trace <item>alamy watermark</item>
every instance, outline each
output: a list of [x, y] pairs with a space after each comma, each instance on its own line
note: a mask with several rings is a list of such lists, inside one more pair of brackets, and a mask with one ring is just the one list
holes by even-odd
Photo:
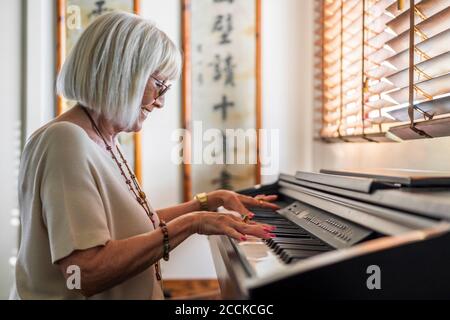
[[81, 270], [79, 266], [75, 265], [71, 265], [67, 267], [66, 272], [69, 275], [66, 280], [66, 285], [69, 290], [80, 290], [81, 288]]
[[367, 288], [370, 290], [381, 290], [381, 268], [377, 265], [371, 265], [367, 267], [366, 273], [370, 275], [367, 279], [366, 284]]
[[272, 175], [277, 174], [279, 167], [279, 143], [280, 135], [278, 129], [226, 129], [222, 130], [215, 128], [204, 129], [202, 121], [194, 121], [191, 131], [184, 129], [177, 129], [172, 134], [172, 141], [176, 143], [172, 150], [171, 159], [174, 164], [215, 165], [252, 165], [257, 164], [259, 159], [262, 175]]

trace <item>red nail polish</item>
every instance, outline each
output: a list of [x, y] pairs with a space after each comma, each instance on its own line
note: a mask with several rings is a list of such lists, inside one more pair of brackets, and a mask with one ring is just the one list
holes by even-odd
[[267, 235], [271, 238], [276, 238], [276, 235], [274, 234], [269, 234]]
[[244, 236], [243, 236], [239, 239], [242, 241], [247, 241], [247, 238]]

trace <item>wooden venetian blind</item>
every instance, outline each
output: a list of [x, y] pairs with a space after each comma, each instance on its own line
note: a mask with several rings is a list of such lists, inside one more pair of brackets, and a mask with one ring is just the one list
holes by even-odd
[[321, 40], [315, 43], [321, 46], [322, 63], [315, 65], [320, 67], [321, 85], [316, 87], [321, 90], [321, 103], [322, 125], [320, 133], [321, 138], [331, 141], [387, 141], [393, 137], [404, 139], [429, 138], [450, 135], [450, 0], [325, 0], [317, 3], [322, 17], [317, 20], [321, 25]]

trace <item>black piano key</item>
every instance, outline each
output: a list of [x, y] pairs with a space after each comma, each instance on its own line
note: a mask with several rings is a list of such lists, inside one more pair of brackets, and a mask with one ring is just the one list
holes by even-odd
[[274, 220], [265, 220], [253, 219], [251, 220], [260, 223], [268, 224], [272, 225], [276, 225], [282, 227], [293, 227], [298, 228], [298, 226], [293, 223], [286, 222], [282, 221]]
[[330, 250], [329, 248], [324, 246], [318, 245], [309, 245], [283, 244], [279, 244], [275, 246], [274, 250], [276, 254], [280, 254], [285, 250], [291, 250], [320, 251], [325, 252]]
[[305, 237], [299, 238], [289, 238], [279, 237], [266, 240], [271, 243], [269, 244], [285, 243], [290, 244], [288, 243], [296, 244], [294, 243], [302, 244], [311, 243], [324, 245], [324, 242], [318, 239], [313, 238], [308, 235], [303, 236]]
[[282, 223], [292, 224], [292, 222], [291, 221], [280, 216], [265, 217], [261, 217], [255, 216], [251, 219], [253, 220], [264, 221], [274, 221]]
[[270, 248], [274, 248], [276, 245], [281, 244], [293, 244], [314, 245], [323, 245], [325, 244], [321, 241], [316, 239], [310, 238], [305, 238], [275, 238], [267, 240], [267, 244]]
[[272, 209], [264, 208], [260, 208], [250, 207], [249, 210], [254, 213], [257, 214], [268, 214], [266, 213], [278, 214], [277, 212]]
[[269, 221], [265, 221], [263, 222], [259, 221], [255, 221], [255, 222], [263, 224], [265, 224], [276, 227], [277, 229], [282, 228], [284, 228], [294, 230], [298, 229], [298, 227], [297, 226], [292, 224], [292, 225], [276, 223]]
[[295, 259], [290, 259], [292, 260], [288, 263], [295, 263], [299, 261], [304, 260], [305, 259], [301, 259], [293, 258]]
[[255, 215], [255, 217], [266, 218], [278, 217], [279, 218], [284, 218], [284, 217], [275, 212], [254, 212], [253, 210], [253, 212]]
[[293, 250], [285, 250], [281, 253], [280, 257], [284, 262], [289, 263], [294, 259], [304, 259], [323, 253], [323, 251], [311, 251]]
[[283, 218], [275, 217], [259, 217], [255, 216], [251, 219], [257, 221], [272, 221], [281, 223], [292, 224], [292, 222]]
[[276, 229], [277, 231], [282, 232], [295, 232], [299, 234], [306, 234], [306, 230], [305, 232], [304, 229], [298, 228], [300, 227], [290, 228], [280, 227]]
[[258, 223], [266, 224], [272, 226], [276, 227], [277, 229], [282, 228], [291, 229], [297, 229], [299, 228], [295, 225], [282, 224], [269, 222], [259, 222], [258, 220]]
[[299, 231], [300, 230], [291, 230], [289, 229], [279, 230], [279, 228], [276, 229], [271, 232], [277, 236], [277, 237], [296, 238], [304, 238], [305, 236], [309, 237], [309, 235], [307, 233]]

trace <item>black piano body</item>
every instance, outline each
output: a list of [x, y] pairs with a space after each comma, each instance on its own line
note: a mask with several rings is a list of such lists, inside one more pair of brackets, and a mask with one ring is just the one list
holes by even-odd
[[299, 177], [282, 174], [276, 183], [240, 191], [241, 194], [253, 196], [260, 194], [275, 194], [279, 196], [278, 203], [282, 209], [274, 212], [254, 208], [255, 220], [276, 225], [277, 239], [266, 241], [255, 239], [245, 242], [238, 242], [224, 236], [210, 236], [209, 240], [223, 299], [284, 299], [288, 298], [325, 299], [450, 299], [450, 189], [446, 187], [412, 188], [376, 184], [371, 180], [356, 179], [349, 180], [331, 177], [331, 181], [323, 181], [324, 175], [303, 176]]

